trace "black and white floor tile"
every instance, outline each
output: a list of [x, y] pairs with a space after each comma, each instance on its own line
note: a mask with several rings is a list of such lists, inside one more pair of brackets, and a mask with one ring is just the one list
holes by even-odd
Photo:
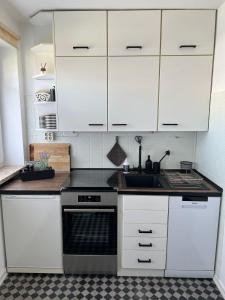
[[131, 277], [102, 276], [98, 275], [85, 276], [71, 275], [55, 275], [33, 274], [10, 274], [6, 279], [0, 288], [0, 300], [43, 299], [55, 299], [64, 300], [68, 299], [83, 300], [108, 300], [112, 299], [117, 300], [121, 299], [126, 300], [144, 300], [171, 299], [175, 300], [190, 299], [216, 299], [221, 300], [223, 299], [213, 281], [204, 279], [185, 279], [163, 278]]

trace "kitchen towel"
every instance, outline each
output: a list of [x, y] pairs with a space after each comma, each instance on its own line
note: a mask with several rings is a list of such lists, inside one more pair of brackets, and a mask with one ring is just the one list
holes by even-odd
[[115, 144], [107, 155], [107, 157], [114, 165], [119, 166], [122, 164], [127, 157], [126, 153], [125, 152], [119, 144], [119, 139], [117, 135], [116, 139], [116, 143]]

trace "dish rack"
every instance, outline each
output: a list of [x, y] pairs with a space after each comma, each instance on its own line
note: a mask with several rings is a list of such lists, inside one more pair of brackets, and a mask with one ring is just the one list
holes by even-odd
[[196, 173], [192, 171], [189, 173], [180, 173], [178, 170], [177, 172], [171, 171], [164, 171], [164, 175], [165, 175], [167, 180], [169, 184], [172, 188], [181, 188], [200, 189], [207, 189], [204, 183], [203, 184], [204, 179]]

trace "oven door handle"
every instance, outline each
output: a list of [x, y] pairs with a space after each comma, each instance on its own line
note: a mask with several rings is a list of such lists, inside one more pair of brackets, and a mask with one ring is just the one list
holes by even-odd
[[99, 213], [106, 212], [115, 212], [115, 210], [113, 209], [89, 209], [83, 208], [85, 209], [81, 208], [83, 209], [67, 209], [67, 208], [62, 211], [70, 213], [75, 212], [91, 212], [89, 213], [96, 212], [101, 212]]

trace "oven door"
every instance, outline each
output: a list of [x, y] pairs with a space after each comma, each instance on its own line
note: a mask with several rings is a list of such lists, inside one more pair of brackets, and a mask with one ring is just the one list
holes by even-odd
[[87, 274], [94, 273], [115, 274], [116, 270], [117, 238], [117, 214], [116, 207], [107, 206], [107, 207], [88, 206], [83, 207], [77, 206], [63, 206], [63, 243], [64, 265], [65, 274], [66, 273]]

